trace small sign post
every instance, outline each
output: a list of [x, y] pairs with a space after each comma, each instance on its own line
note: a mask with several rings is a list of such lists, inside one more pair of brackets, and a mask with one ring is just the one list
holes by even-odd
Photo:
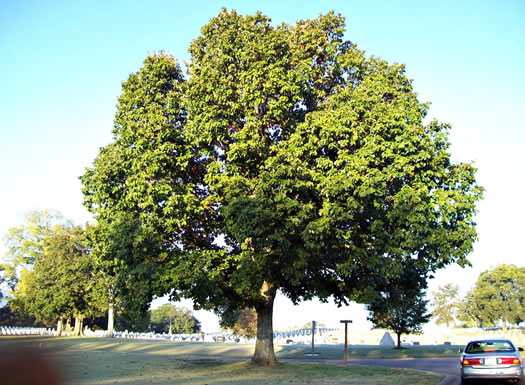
[[304, 356], [309, 357], [315, 357], [320, 355], [320, 353], [315, 353], [315, 338], [316, 322], [314, 319], [312, 322], [312, 326], [311, 331], [312, 339], [311, 346], [312, 344], [312, 349], [311, 353], [308, 353], [304, 354]]
[[352, 320], [341, 320], [340, 322], [345, 324], [345, 332], [344, 355], [344, 365], [346, 368], [347, 364], [347, 359], [348, 351], [347, 353], [348, 347], [348, 341], [347, 337], [348, 331], [348, 323], [352, 323]]
[[312, 356], [316, 355], [315, 354], [314, 349], [315, 333], [316, 325], [316, 321], [313, 320], [312, 323]]

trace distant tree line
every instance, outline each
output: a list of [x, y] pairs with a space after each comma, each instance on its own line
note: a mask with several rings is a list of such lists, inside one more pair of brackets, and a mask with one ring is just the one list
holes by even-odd
[[492, 327], [500, 325], [505, 332], [509, 324], [519, 324], [525, 320], [525, 267], [501, 264], [480, 274], [475, 284], [464, 297], [460, 296], [458, 286], [453, 284], [443, 286], [433, 293], [433, 316], [436, 324], [444, 324], [448, 327], [456, 326], [465, 327]]
[[9, 311], [3, 310], [5, 322], [24, 323], [31, 320], [36, 324], [48, 326], [57, 325], [57, 334], [61, 335], [63, 328], [69, 328], [74, 319], [74, 334], [79, 336], [82, 332], [84, 319], [95, 319], [103, 315], [108, 303], [108, 295], [105, 283], [90, 253], [86, 240], [87, 227], [80, 227], [65, 219], [60, 213], [52, 211], [33, 211], [26, 214], [25, 223], [18, 227], [11, 228], [3, 240], [7, 247], [6, 260], [1, 266], [4, 281], [12, 292], [8, 302]]
[[[514, 265], [500, 265], [481, 274], [472, 289], [462, 298], [459, 293], [459, 285], [446, 284], [431, 294], [432, 301], [425, 299], [428, 283], [429, 273], [412, 264], [408, 260], [402, 273], [397, 277], [376, 282], [376, 290], [375, 295], [371, 297], [367, 305], [369, 316], [368, 320], [372, 322], [374, 328], [380, 328], [393, 331], [397, 336], [397, 347], [401, 348], [401, 334], [419, 334], [422, 330], [422, 326], [433, 318], [436, 324], [443, 324], [449, 327], [492, 327], [500, 325], [505, 332], [509, 324], [519, 324], [525, 320], [525, 267], [518, 267]], [[430, 302], [431, 311], [427, 313], [427, 306]]]
[[117, 281], [125, 279], [124, 273], [116, 266], [99, 259], [93, 251], [93, 238], [98, 236], [96, 226], [77, 226], [67, 220], [58, 212], [46, 210], [27, 212], [23, 225], [9, 229], [3, 239], [8, 251], [0, 267], [0, 299], [6, 299], [8, 304], [0, 309], [0, 324], [14, 326], [57, 326], [57, 334], [67, 331], [75, 335], [81, 335], [85, 321], [94, 329], [113, 329], [113, 309], [117, 314], [116, 328], [123, 330], [186, 333], [192, 333], [200, 330], [200, 324], [190, 311], [168, 304], [152, 311], [137, 308], [129, 299], [122, 301], [115, 287]]

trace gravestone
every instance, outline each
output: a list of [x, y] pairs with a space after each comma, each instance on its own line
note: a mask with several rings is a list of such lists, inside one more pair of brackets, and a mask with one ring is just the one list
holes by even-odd
[[382, 346], [394, 346], [396, 345], [394, 341], [389, 332], [385, 332], [385, 333], [381, 339], [379, 344]]

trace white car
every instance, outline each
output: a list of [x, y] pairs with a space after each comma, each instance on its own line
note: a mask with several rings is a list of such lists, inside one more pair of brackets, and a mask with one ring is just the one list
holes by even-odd
[[462, 354], [460, 363], [462, 384], [470, 384], [472, 380], [478, 380], [478, 379], [511, 381], [515, 384], [519, 384], [520, 380], [525, 381], [523, 371], [523, 363], [520, 353], [524, 348], [516, 348], [510, 340], [504, 339], [473, 340], [467, 344], [466, 348], [461, 350]]

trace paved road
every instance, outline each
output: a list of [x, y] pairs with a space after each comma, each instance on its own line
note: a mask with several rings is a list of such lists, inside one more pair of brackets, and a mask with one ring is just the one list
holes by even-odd
[[[437, 385], [458, 385], [461, 383], [460, 376], [459, 358], [421, 358], [419, 359], [392, 359], [370, 360], [349, 360], [347, 364], [354, 365], [383, 366], [384, 367], [403, 368], [410, 369], [431, 371], [445, 374], [447, 377]], [[493, 381], [483, 383], [489, 385], [501, 385], [502, 381], [495, 380]], [[518, 384], [523, 385], [523, 381]], [[509, 381], [504, 383], [508, 385]]]
[[381, 366], [412, 369], [433, 371], [451, 375], [458, 375], [460, 370], [459, 365], [459, 358], [418, 358], [416, 359], [391, 359], [369, 360], [349, 360], [347, 364], [356, 365], [366, 365]]
[[392, 359], [370, 360], [349, 360], [348, 365], [361, 365], [378, 366], [398, 368], [403, 368], [421, 370], [431, 371], [446, 374], [447, 378], [438, 385], [460, 385], [459, 368], [459, 358], [426, 358], [424, 359]]

